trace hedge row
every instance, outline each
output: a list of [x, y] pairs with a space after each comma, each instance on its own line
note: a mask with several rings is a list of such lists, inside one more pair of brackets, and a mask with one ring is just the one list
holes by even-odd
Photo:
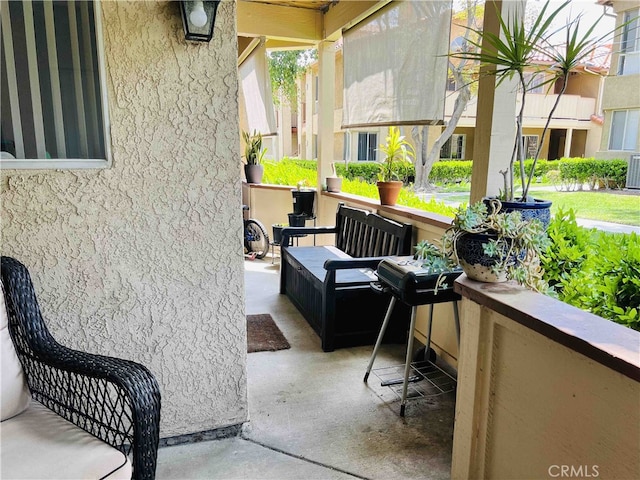
[[560, 181], [569, 186], [573, 184], [580, 186], [587, 183], [591, 189], [598, 184], [610, 188], [623, 188], [625, 184], [628, 165], [626, 160], [605, 160], [590, 158], [583, 159], [561, 159], [559, 165]]
[[[622, 188], [625, 183], [627, 168], [627, 160], [604, 160], [589, 158], [563, 158], [559, 160], [538, 160], [535, 171], [535, 177], [541, 177], [549, 175], [552, 181], [560, 182], [566, 185], [588, 183], [592, 188], [597, 184], [611, 188]], [[449, 183], [470, 182], [472, 170], [472, 160], [439, 161], [435, 163], [430, 175], [430, 182]], [[379, 163], [373, 162], [352, 162], [347, 165], [341, 162], [336, 162], [336, 170], [338, 175], [349, 180], [361, 179], [370, 183], [375, 183], [379, 170]], [[317, 164], [315, 160], [299, 160], [289, 159], [295, 164], [304, 168], [315, 169]], [[411, 164], [401, 173], [401, 179], [407, 180], [415, 176], [415, 169]], [[525, 172], [529, 172], [534, 160], [525, 160]]]

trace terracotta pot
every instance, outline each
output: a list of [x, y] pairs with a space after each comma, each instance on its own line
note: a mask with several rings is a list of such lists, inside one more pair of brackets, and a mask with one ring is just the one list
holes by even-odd
[[264, 171], [264, 165], [252, 165], [244, 164], [245, 175], [247, 183], [256, 184], [261, 184]]
[[392, 181], [384, 182], [378, 181], [377, 184], [380, 200], [381, 205], [385, 205], [392, 206], [396, 205], [398, 196], [403, 185], [402, 181]]

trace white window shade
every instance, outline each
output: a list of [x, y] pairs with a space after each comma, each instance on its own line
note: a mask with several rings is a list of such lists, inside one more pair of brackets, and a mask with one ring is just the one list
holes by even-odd
[[395, 2], [348, 31], [344, 35], [344, 93], [343, 128], [354, 128], [375, 125], [397, 125], [440, 124], [444, 118], [444, 105], [447, 80], [447, 57], [450, 33], [451, 15], [451, 1], [432, 0]]
[[240, 106], [246, 121], [247, 131], [252, 132], [256, 131], [265, 136], [275, 135], [277, 131], [270, 80], [268, 69], [265, 44], [261, 42], [239, 67], [240, 85]]

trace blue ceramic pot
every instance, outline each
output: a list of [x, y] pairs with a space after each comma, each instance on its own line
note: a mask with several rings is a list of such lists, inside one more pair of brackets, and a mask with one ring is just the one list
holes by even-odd
[[[551, 218], [550, 209], [553, 202], [539, 199], [534, 199], [533, 203], [501, 201], [502, 207], [500, 211], [508, 213], [514, 211], [519, 211], [524, 221], [525, 220], [538, 219], [542, 224], [545, 230], [548, 228]], [[489, 208], [489, 201], [493, 198], [484, 198], [483, 201]]]
[[471, 234], [467, 233], [459, 237], [456, 242], [456, 251], [460, 265], [468, 277], [473, 280], [492, 283], [503, 282], [507, 280], [506, 271], [497, 274], [492, 271], [492, 267], [497, 263], [496, 259], [485, 254], [483, 246], [493, 239], [497, 239], [497, 235], [485, 234]]

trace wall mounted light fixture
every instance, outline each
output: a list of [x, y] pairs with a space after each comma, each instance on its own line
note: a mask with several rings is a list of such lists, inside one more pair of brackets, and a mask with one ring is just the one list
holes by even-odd
[[181, 14], [186, 40], [209, 42], [213, 35], [213, 31], [217, 9], [221, 0], [188, 1], [184, 0], [180, 2]]

